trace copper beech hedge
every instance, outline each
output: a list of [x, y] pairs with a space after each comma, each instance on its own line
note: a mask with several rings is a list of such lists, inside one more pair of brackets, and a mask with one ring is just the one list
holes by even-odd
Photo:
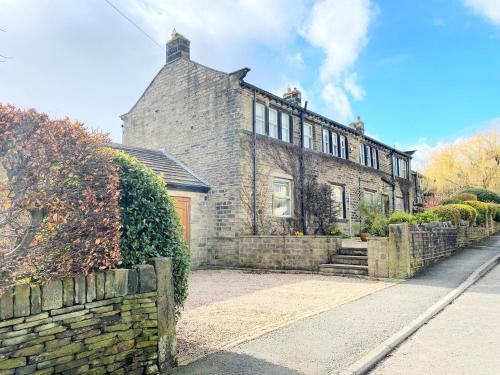
[[113, 154], [99, 146], [108, 141], [107, 137], [99, 133], [90, 133], [81, 122], [73, 122], [68, 119], [52, 120], [45, 114], [32, 110], [21, 110], [10, 105], [0, 105], [0, 173], [1, 179], [0, 192], [0, 287], [21, 280], [42, 280], [57, 276], [69, 276], [114, 266], [121, 260], [120, 245], [119, 177], [117, 166], [112, 162]]

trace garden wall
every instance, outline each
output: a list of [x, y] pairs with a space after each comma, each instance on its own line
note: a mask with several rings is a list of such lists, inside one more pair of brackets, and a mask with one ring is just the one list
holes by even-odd
[[175, 361], [175, 319], [173, 289], [171, 274], [171, 260], [166, 258], [153, 258], [150, 264], [137, 266], [132, 269], [118, 269], [73, 278], [55, 279], [42, 286], [19, 285], [5, 293], [0, 300], [0, 374], [56, 374], [60, 373], [123, 374], [155, 374], [169, 372]]
[[415, 273], [442, 258], [450, 255], [458, 249], [485, 238], [495, 232], [493, 224], [486, 227], [476, 227], [467, 225], [453, 226], [449, 223], [428, 223], [423, 225], [403, 224], [389, 225], [389, 238], [369, 239], [368, 244], [368, 272], [371, 277], [407, 278], [412, 277]]
[[246, 236], [227, 238], [217, 238], [215, 243], [211, 246], [213, 250], [211, 264], [217, 266], [243, 267], [267, 269], [300, 270], [318, 271], [320, 264], [327, 263], [331, 254], [335, 252], [340, 246], [341, 238], [330, 236], [308, 236]]

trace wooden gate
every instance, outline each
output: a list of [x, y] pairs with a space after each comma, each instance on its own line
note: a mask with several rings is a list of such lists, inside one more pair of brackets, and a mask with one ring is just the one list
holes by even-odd
[[173, 198], [175, 205], [176, 210], [180, 218], [180, 222], [183, 228], [183, 232], [184, 238], [189, 247], [190, 233], [190, 197], [179, 197], [175, 196], [171, 198]]

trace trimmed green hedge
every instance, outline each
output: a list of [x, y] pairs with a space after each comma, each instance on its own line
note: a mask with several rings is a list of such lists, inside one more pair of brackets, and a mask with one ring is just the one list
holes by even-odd
[[127, 267], [137, 264], [145, 264], [151, 257], [172, 257], [173, 267], [174, 297], [177, 306], [181, 306], [187, 297], [188, 289], [188, 276], [190, 269], [190, 256], [185, 242], [182, 235], [182, 229], [173, 202], [168, 195], [164, 181], [151, 170], [143, 165], [135, 158], [120, 151], [116, 151], [114, 162], [119, 166], [120, 180], [120, 185], [121, 234], [121, 240], [122, 266]]
[[439, 222], [440, 220], [439, 216], [436, 213], [428, 211], [418, 213], [414, 215], [415, 220], [417, 224], [420, 224], [434, 222]]
[[485, 225], [487, 219], [490, 215], [491, 213], [490, 204], [484, 202], [476, 201], [467, 201], [463, 203], [474, 208], [477, 212], [477, 218], [476, 222], [480, 225]]
[[478, 213], [476, 209], [473, 207], [469, 205], [465, 204], [451, 204], [446, 207], [452, 207], [457, 209], [460, 213], [461, 219], [467, 221], [471, 224], [475, 224]]
[[394, 211], [388, 218], [388, 224], [410, 223], [415, 223], [415, 219], [413, 215], [402, 211]]
[[463, 190], [463, 193], [469, 193], [473, 194], [477, 196], [477, 200], [483, 202], [491, 202], [495, 203], [500, 204], [500, 195], [492, 191], [484, 189], [476, 188], [471, 188]]
[[428, 209], [428, 211], [432, 212], [439, 216], [440, 220], [443, 221], [451, 221], [454, 225], [458, 225], [460, 222], [461, 217], [460, 212], [457, 208], [451, 207], [449, 206], [451, 205], [445, 205], [443, 206], [439, 206], [433, 207]]

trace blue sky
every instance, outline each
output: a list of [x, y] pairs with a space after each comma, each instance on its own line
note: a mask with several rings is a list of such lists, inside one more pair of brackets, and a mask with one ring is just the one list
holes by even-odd
[[[302, 88], [311, 109], [345, 123], [361, 114], [368, 133], [388, 144], [405, 148], [420, 148], [422, 157], [441, 142], [449, 142], [489, 126], [500, 126], [500, 0], [427, 0], [417, 1], [329, 0], [220, 0], [216, 2], [189, 0], [110, 0], [163, 46], [174, 27], [191, 40], [193, 60], [224, 71], [232, 71], [248, 65], [252, 70], [246, 80], [280, 95], [288, 85]], [[74, 1], [54, 0], [0, 0], [0, 46], [0, 80], [0, 102], [11, 103], [21, 107], [33, 107], [57, 117], [65, 115], [111, 133], [113, 140], [121, 141], [120, 115], [128, 111], [163, 64], [165, 59], [164, 50], [146, 37], [122, 17], [103, 0]]]

